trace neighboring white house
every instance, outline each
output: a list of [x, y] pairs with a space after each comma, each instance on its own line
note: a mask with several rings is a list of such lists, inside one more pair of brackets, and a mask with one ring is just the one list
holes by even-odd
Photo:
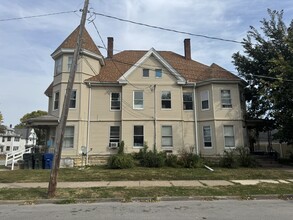
[[4, 134], [0, 134], [0, 154], [5, 154], [14, 151], [25, 149], [26, 146], [32, 146], [36, 145], [37, 136], [33, 128], [28, 128], [14, 129], [10, 127], [6, 127], [5, 132]]

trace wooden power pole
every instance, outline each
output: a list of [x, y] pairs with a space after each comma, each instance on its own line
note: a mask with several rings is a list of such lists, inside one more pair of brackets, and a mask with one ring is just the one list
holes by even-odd
[[79, 34], [77, 40], [76, 47], [74, 52], [73, 61], [72, 63], [69, 77], [66, 91], [64, 99], [64, 102], [62, 112], [59, 123], [56, 130], [56, 142], [55, 151], [52, 169], [51, 171], [49, 184], [48, 189], [48, 198], [56, 197], [55, 196], [55, 192], [56, 192], [58, 172], [60, 164], [64, 134], [66, 126], [66, 123], [68, 115], [70, 100], [71, 95], [75, 76], [75, 74], [77, 67], [77, 63], [81, 49], [82, 39], [83, 32], [86, 20], [86, 17], [88, 9], [89, 0], [85, 0], [84, 5], [83, 11], [80, 24]]

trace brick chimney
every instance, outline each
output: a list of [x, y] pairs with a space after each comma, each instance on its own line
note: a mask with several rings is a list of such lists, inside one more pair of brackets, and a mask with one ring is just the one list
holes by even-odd
[[191, 60], [191, 52], [190, 39], [184, 39], [184, 45], [185, 59], [187, 60]]
[[113, 37], [108, 37], [108, 41], [107, 56], [108, 58], [112, 58], [113, 56], [113, 41], [114, 41]]

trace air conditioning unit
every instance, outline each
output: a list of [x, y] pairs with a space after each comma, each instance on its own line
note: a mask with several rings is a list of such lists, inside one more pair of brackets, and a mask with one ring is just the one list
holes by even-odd
[[118, 148], [119, 143], [117, 142], [110, 142], [109, 144], [109, 148], [113, 149]]

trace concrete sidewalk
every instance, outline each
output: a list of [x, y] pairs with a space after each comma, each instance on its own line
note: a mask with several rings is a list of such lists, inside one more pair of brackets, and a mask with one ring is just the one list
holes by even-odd
[[[202, 187], [225, 186], [230, 186], [238, 184], [243, 185], [256, 185], [260, 183], [267, 183], [280, 184], [278, 183], [293, 184], [293, 179], [280, 180], [266, 179], [255, 179], [253, 180], [229, 180], [231, 181], [223, 180], [185, 180], [163, 181], [100, 181], [78, 182], [58, 182], [58, 188], [80, 188], [103, 187], [170, 187], [174, 186], [179, 187]], [[35, 182], [33, 183], [0, 183], [0, 188], [48, 188], [48, 182]]]

